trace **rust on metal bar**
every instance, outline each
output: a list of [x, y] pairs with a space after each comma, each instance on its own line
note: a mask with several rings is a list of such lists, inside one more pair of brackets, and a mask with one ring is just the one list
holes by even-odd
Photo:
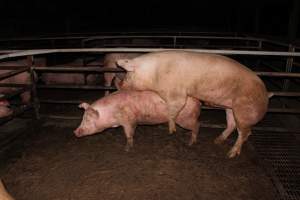
[[0, 80], [2, 80], [10, 77], [24, 72], [29, 70], [30, 68], [31, 67], [26, 67], [26, 68], [15, 70], [10, 71], [2, 74], [0, 74]]

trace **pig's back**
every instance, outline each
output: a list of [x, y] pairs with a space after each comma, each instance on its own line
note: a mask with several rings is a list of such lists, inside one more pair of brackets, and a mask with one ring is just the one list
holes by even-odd
[[166, 51], [162, 52], [156, 52], [143, 55], [135, 59], [138, 66], [144, 68], [142, 70], [150, 72], [149, 68], [154, 68], [154, 72], [152, 74], [153, 80], [155, 78], [156, 88], [160, 88], [164, 87], [168, 88], [172, 87], [177, 88], [185, 88], [188, 95], [193, 96], [204, 101], [211, 102], [225, 106], [229, 106], [230, 102], [234, 97], [239, 95], [244, 91], [240, 88], [247, 90], [248, 85], [254, 84], [259, 94], [267, 95], [266, 89], [260, 78], [252, 71], [236, 61], [230, 58], [224, 56], [212, 54], [190, 52], [186, 51]]

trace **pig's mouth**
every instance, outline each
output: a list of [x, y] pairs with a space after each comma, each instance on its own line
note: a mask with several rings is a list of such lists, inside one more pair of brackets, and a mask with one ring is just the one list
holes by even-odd
[[73, 131], [76, 137], [82, 137], [83, 136], [83, 132], [82, 128], [77, 128], [77, 129]]

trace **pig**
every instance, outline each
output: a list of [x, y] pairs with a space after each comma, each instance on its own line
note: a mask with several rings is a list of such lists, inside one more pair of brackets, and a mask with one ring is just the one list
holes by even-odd
[[[167, 107], [165, 103], [156, 93], [149, 91], [116, 91], [96, 101], [90, 105], [87, 103], [82, 103], [78, 106], [85, 110], [81, 124], [74, 132], [77, 137], [80, 137], [88, 135], [92, 135], [98, 132], [101, 132], [108, 128], [122, 126], [127, 139], [127, 143], [125, 149], [127, 152], [133, 145], [133, 137], [137, 124], [144, 124], [153, 125], [167, 122], [168, 118], [167, 113]], [[175, 122], [180, 126], [191, 131], [191, 136], [188, 144], [191, 145], [196, 142], [199, 128], [199, 123], [198, 118], [200, 114], [200, 107], [201, 103], [192, 97], [188, 98], [184, 107], [180, 112]]]
[[14, 198], [8, 193], [1, 180], [0, 178], [0, 200], [14, 200]]
[[169, 128], [169, 133], [176, 132], [175, 121], [178, 114], [185, 104], [187, 97], [193, 97], [210, 105], [226, 108], [227, 128], [215, 141], [215, 143], [223, 143], [233, 131], [237, 128], [238, 134], [237, 140], [227, 155], [230, 158], [240, 155], [242, 146], [251, 133], [251, 127], [261, 120], [264, 116], [267, 110], [268, 104], [268, 93], [264, 84], [260, 78], [252, 71], [243, 65], [232, 59], [224, 56], [180, 50], [164, 51], [148, 53], [132, 59], [121, 59], [117, 61], [118, 66], [124, 68], [127, 72], [121, 87], [125, 90], [147, 90], [156, 92], [165, 101], [167, 105]]
[[[138, 56], [142, 55], [142, 53], [109, 53], [104, 55], [103, 63], [104, 67], [112, 68], [116, 68], [118, 67], [116, 63], [118, 59], [129, 59], [134, 58]], [[104, 73], [104, 81], [105, 81], [104, 85], [107, 86], [111, 86], [114, 78], [121, 80], [123, 80], [124, 76], [124, 73], [111, 73], [107, 72], [109, 73]], [[109, 90], [106, 90], [105, 92], [105, 96], [109, 94]]]
[[[68, 84], [81, 85], [86, 84], [91, 85], [95, 85], [98, 81], [99, 77], [95, 74], [88, 74], [86, 75], [82, 73], [42, 73], [40, 78], [44, 84], [48, 85], [63, 84]], [[47, 66], [47, 62], [46, 58], [37, 58], [39, 59], [35, 59], [35, 66], [38, 67], [45, 67]], [[68, 65], [76, 67], [76, 65], [80, 66], [84, 65], [83, 64], [81, 59], [77, 59], [70, 63], [64, 65]]]
[[[0, 100], [0, 118], [6, 117], [12, 114], [13, 112], [9, 107], [10, 105], [8, 101], [6, 100]], [[1, 97], [1, 93], [0, 95]]]

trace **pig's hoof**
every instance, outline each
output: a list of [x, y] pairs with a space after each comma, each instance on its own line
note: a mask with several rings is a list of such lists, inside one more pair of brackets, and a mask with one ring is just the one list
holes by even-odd
[[196, 140], [192, 139], [190, 139], [189, 143], [188, 141], [188, 146], [191, 146], [196, 143]]
[[126, 145], [124, 150], [126, 151], [124, 152], [129, 152], [131, 148], [131, 146], [130, 145]]
[[214, 143], [218, 145], [222, 144], [226, 141], [225, 140], [222, 136], [217, 136], [219, 137], [215, 138]]
[[169, 132], [169, 134], [172, 134], [176, 132], [176, 127], [170, 127]]
[[229, 158], [233, 158], [239, 155], [240, 155], [240, 150], [236, 149], [237, 148], [233, 148], [227, 153], [227, 157]]

